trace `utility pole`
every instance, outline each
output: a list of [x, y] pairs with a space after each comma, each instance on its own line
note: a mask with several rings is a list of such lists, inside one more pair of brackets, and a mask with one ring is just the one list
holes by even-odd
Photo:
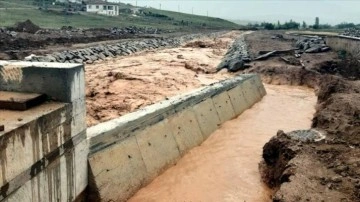
[[136, 8], [137, 6], [137, 0], [136, 1]]
[[180, 5], [178, 5], [178, 12], [180, 12]]
[[192, 6], [192, 14], [194, 14], [194, 10]]
[[161, 10], [161, 2], [159, 5], [159, 9]]
[[209, 17], [208, 12], [207, 10], [207, 17]]

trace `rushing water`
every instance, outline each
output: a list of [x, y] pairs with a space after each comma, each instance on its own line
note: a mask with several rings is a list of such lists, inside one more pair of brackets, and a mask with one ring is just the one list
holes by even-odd
[[299, 129], [306, 129], [310, 127], [312, 118], [315, 111], [316, 98], [314, 93], [311, 89], [298, 87], [266, 85], [266, 89], [268, 94], [258, 103], [237, 118], [225, 123], [206, 140], [201, 146], [194, 148], [188, 153], [175, 165], [159, 176], [150, 184], [139, 191], [130, 201], [134, 201], [196, 202], [200, 201], [204, 202], [215, 201], [213, 202], [231, 201], [238, 202], [265, 201], [269, 201], [272, 191], [265, 185], [261, 182], [258, 167], [261, 157], [263, 145], [280, 129], [287, 131]]

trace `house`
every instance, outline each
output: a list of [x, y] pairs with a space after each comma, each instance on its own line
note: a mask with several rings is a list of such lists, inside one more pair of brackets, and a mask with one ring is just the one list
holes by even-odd
[[100, 14], [104, 15], [115, 16], [119, 15], [119, 5], [115, 3], [99, 0], [90, 0], [86, 2], [86, 12], [88, 12]]

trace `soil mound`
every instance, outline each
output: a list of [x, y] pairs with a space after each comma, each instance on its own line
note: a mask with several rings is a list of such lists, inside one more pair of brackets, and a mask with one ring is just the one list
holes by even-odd
[[360, 62], [354, 58], [352, 57], [347, 57], [346, 59], [342, 60], [337, 60], [325, 61], [319, 64], [316, 70], [321, 73], [325, 73], [329, 74], [338, 75], [350, 80], [359, 80], [360, 78]]
[[213, 40], [199, 40], [190, 42], [184, 45], [185, 48], [206, 48], [223, 49], [228, 48], [229, 44], [230, 43], [220, 40], [215, 39]]
[[20, 22], [15, 25], [14, 30], [20, 32], [24, 32], [33, 33], [33, 34], [37, 32], [37, 31], [41, 29], [39, 26], [35, 25], [32, 21], [28, 19], [29, 20], [23, 21], [25, 22]]
[[214, 45], [210, 42], [200, 41], [195, 41], [193, 42], [187, 43], [184, 47], [200, 48], [208, 48], [213, 46]]

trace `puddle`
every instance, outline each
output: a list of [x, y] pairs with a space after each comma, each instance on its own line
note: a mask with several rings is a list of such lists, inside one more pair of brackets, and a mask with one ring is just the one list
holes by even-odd
[[261, 159], [262, 147], [276, 133], [279, 128], [287, 132], [311, 127], [311, 120], [315, 111], [316, 97], [314, 93], [311, 89], [300, 87], [266, 85], [267, 95], [261, 101], [245, 112], [239, 117], [225, 123], [216, 131], [200, 146], [193, 149], [182, 158], [178, 163], [159, 176], [150, 184], [142, 189], [132, 198], [128, 201], [134, 202], [138, 201], [191, 202], [203, 201], [204, 202], [212, 201], [216, 202], [221, 201], [248, 201], [270, 201], [272, 190], [268, 189], [265, 184], [261, 182], [258, 170], [258, 164]]

